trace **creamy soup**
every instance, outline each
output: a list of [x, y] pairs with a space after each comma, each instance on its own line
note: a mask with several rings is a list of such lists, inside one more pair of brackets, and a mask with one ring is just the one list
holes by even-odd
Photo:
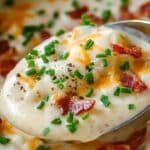
[[14, 125], [27, 133], [43, 138], [59, 141], [68, 141], [75, 140], [85, 142], [93, 140], [125, 120], [130, 118], [144, 108], [149, 104], [149, 65], [147, 53], [149, 49], [150, 44], [140, 40], [141, 44], [137, 44], [137, 40], [132, 39], [132, 43], [129, 37], [116, 30], [110, 29], [103, 27], [94, 27], [84, 26], [73, 29], [75, 30], [62, 36], [56, 36], [49, 39], [32, 50], [15, 68], [8, 76], [1, 93], [0, 109], [2, 114]]
[[[122, 4], [120, 0], [116, 0], [115, 2], [109, 1], [87, 0], [86, 2], [81, 0], [77, 1], [78, 3], [71, 1], [64, 0], [60, 1], [49, 0], [41, 1], [33, 0], [32, 2], [27, 0], [25, 1], [14, 1], [14, 5], [11, 5], [11, 2], [5, 3], [5, 6], [3, 0], [0, 3], [0, 31], [4, 34], [0, 34], [0, 38], [2, 41], [2, 43], [0, 39], [0, 47], [2, 48], [3, 39], [9, 40], [10, 48], [14, 47], [18, 53], [13, 53], [12, 48], [8, 53], [4, 55], [0, 55], [0, 74], [4, 77], [0, 77], [0, 86], [2, 86], [5, 77], [8, 72], [17, 62], [20, 58], [32, 48], [43, 40], [56, 33], [60, 29], [64, 29], [65, 31], [72, 30], [72, 28], [80, 24], [80, 16], [77, 12], [76, 18], [72, 18], [72, 14], [76, 9], [81, 7], [83, 12], [87, 14], [95, 23], [99, 25], [105, 23], [100, 19], [109, 19], [106, 21], [113, 21], [123, 19], [146, 19], [150, 17], [148, 9], [148, 0], [142, 1], [144, 0], [130, 0], [127, 8], [127, 4]], [[2, 130], [1, 135], [10, 139], [6, 144], [0, 144], [0, 149], [6, 150], [10, 149], [17, 150], [23, 149], [24, 150], [39, 150], [39, 146], [43, 145], [45, 148], [49, 147], [53, 150], [65, 149], [78, 150], [90, 149], [95, 150], [103, 144], [103, 143], [121, 141], [126, 141], [130, 137], [132, 133], [141, 128], [145, 126], [145, 122], [149, 119], [149, 112], [140, 118], [136, 121], [128, 126], [114, 132], [103, 136], [97, 140], [89, 143], [81, 144], [56, 143], [54, 144], [46, 145], [41, 141], [37, 138], [31, 137], [24, 134], [10, 126], [6, 121], [0, 127], [3, 126]], [[42, 23], [46, 24], [45, 25], [44, 32], [39, 31], [35, 32], [33, 37], [26, 44], [22, 44], [26, 39], [22, 34], [23, 28], [27, 25], [34, 25], [36, 26]], [[51, 119], [55, 118], [48, 118], [49, 120], [45, 127], [41, 128], [38, 136], [42, 134], [44, 129], [48, 127], [51, 130], [59, 131], [61, 127], [59, 125], [58, 127], [51, 124]], [[114, 101], [112, 97], [108, 99], [111, 100], [111, 105], [107, 108], [102, 108], [104, 107], [101, 102], [99, 104], [104, 112], [106, 110], [111, 110], [114, 104]], [[143, 74], [148, 73], [148, 70], [144, 70], [140, 73], [134, 69], [138, 75], [143, 82], [145, 82], [145, 74], [143, 79]], [[111, 11], [111, 15], [109, 15], [106, 18], [102, 15], [106, 9]], [[139, 39], [138, 45], [144, 49], [141, 50], [148, 50], [145, 46], [143, 47], [143, 43]], [[78, 132], [82, 119], [80, 114], [79, 118], [75, 116], [79, 121], [78, 128], [76, 132]], [[141, 108], [137, 108], [134, 110], [130, 111], [132, 115]], [[124, 145], [121, 147], [126, 147], [127, 150], [131, 143], [125, 142], [128, 146]], [[68, 134], [69, 130], [65, 127], [66, 124], [61, 123], [65, 126], [63, 128]], [[84, 121], [89, 123], [91, 118], [91, 114], [88, 119]], [[143, 138], [144, 133], [139, 134], [139, 138]], [[94, 110], [90, 110], [90, 112], [84, 114], [86, 119], [86, 116]], [[122, 8], [121, 10], [122, 5], [126, 6], [125, 12]], [[128, 104], [124, 107], [128, 112]], [[38, 100], [32, 103], [37, 104], [39, 101]], [[47, 108], [49, 104], [49, 102], [44, 106]], [[125, 98], [131, 95], [125, 94]], [[53, 22], [54, 20], [54, 26], [50, 27]], [[41, 95], [41, 101], [47, 94], [42, 97]], [[130, 39], [133, 44], [135, 40]], [[82, 93], [87, 90], [83, 89], [81, 92]], [[51, 132], [50, 131], [48, 137], [43, 138], [49, 138]], [[137, 143], [133, 145], [139, 145], [142, 143]], [[10, 131], [11, 127], [15, 132]], [[109, 14], [109, 11], [105, 11], [105, 12]], [[130, 107], [134, 107], [134, 105], [130, 105]], [[65, 116], [64, 119], [63, 121], [67, 121], [66, 120]], [[136, 137], [132, 138], [136, 141]], [[35, 110], [36, 112], [36, 106], [34, 105]], [[105, 85], [103, 92], [105, 92]], [[31, 134], [38, 134], [36, 132]], [[55, 16], [57, 19], [52, 18]], [[86, 8], [82, 7], [86, 5]], [[44, 118], [38, 118], [39, 120]], [[0, 136], [0, 142], [2, 139]], [[122, 93], [120, 96], [123, 97]], [[94, 89], [94, 94], [96, 91]], [[87, 8], [89, 9], [87, 12]], [[69, 14], [65, 12], [69, 12]], [[34, 126], [30, 124], [32, 127]]]

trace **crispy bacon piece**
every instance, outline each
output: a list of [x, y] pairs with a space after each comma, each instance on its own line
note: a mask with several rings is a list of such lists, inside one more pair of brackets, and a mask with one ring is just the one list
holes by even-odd
[[0, 55], [6, 52], [10, 47], [9, 46], [9, 42], [7, 40], [3, 39], [1, 40], [0, 41]]
[[13, 57], [14, 57], [16, 53], [16, 49], [14, 47], [10, 47], [9, 44], [10, 43], [6, 40], [2, 39], [0, 42], [0, 76], [1, 74], [4, 78], [6, 76], [11, 69], [13, 69], [13, 67], [17, 64], [17, 60], [13, 59]]
[[68, 15], [71, 17], [69, 18], [76, 19], [80, 19], [82, 14], [86, 13], [88, 11], [88, 7], [87, 6], [84, 6], [80, 7], [74, 10], [69, 12]]
[[103, 24], [103, 20], [99, 17], [92, 13], [89, 13], [88, 16], [88, 18], [90, 18], [92, 22], [96, 24], [96, 25], [100, 25]]
[[140, 16], [144, 16], [150, 18], [150, 2], [146, 2], [145, 4], [141, 5], [138, 11]]
[[63, 96], [60, 98], [56, 100], [56, 104], [55, 105], [60, 108], [61, 112], [62, 115], [66, 115], [68, 111], [72, 111], [75, 115], [79, 115], [87, 111], [89, 111], [94, 107], [95, 103], [95, 101], [94, 100], [78, 99], [80, 98], [72, 94], [65, 94], [67, 95]]
[[133, 13], [129, 12], [128, 8], [120, 8], [119, 12], [120, 16], [119, 15], [119, 20], [130, 20], [137, 19], [137, 18]]
[[71, 104], [69, 108], [70, 112], [71, 111], [76, 115], [78, 115], [82, 113], [90, 110], [94, 107], [95, 101], [93, 100], [82, 100], [78, 101], [74, 103]]
[[112, 44], [112, 48], [113, 52], [121, 54], [127, 54], [133, 56], [133, 57], [138, 58], [142, 56], [142, 53], [141, 48], [133, 45], [134, 46], [125, 46], [117, 44]]
[[126, 72], [121, 73], [120, 80], [123, 86], [127, 87], [132, 88], [133, 91], [137, 93], [140, 93], [147, 89], [147, 87], [143, 81], [142, 82], [138, 76], [137, 78], [137, 75], [130, 71], [126, 71]]
[[45, 40], [52, 36], [51, 33], [45, 30], [44, 30], [40, 32], [40, 37], [43, 42]]

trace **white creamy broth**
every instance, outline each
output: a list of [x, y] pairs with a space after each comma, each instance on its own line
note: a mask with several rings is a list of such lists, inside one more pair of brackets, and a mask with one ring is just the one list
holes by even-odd
[[[119, 85], [118, 81], [115, 81], [112, 73], [108, 86], [99, 89], [99, 88], [94, 89], [94, 93], [92, 97], [88, 98], [90, 101], [95, 99], [95, 104], [89, 113], [90, 117], [86, 120], [82, 120], [81, 115], [73, 116], [80, 121], [76, 132], [72, 133], [67, 130], [66, 125], [66, 116], [62, 116], [59, 109], [52, 104], [61, 96], [70, 90], [84, 97], [86, 92], [79, 90], [83, 88], [87, 89], [84, 85], [88, 86], [86, 82], [77, 78], [76, 84], [77, 90], [69, 89], [70, 86], [74, 86], [75, 83], [69, 78], [64, 83], [64, 88], [60, 90], [56, 85], [52, 83], [52, 78], [45, 74], [41, 78], [41, 80], [34, 82], [32, 78], [26, 76], [25, 73], [27, 69], [26, 61], [23, 59], [8, 76], [4, 85], [1, 95], [1, 113], [13, 124], [18, 128], [29, 134], [38, 136], [38, 137], [61, 141], [75, 140], [84, 142], [93, 140], [123, 121], [131, 117], [135, 114], [143, 109], [149, 102], [149, 85], [150, 87], [149, 78], [149, 73], [140, 75], [141, 80], [146, 83], [148, 89], [138, 94], [120, 94], [120, 96], [113, 96], [114, 89]], [[121, 57], [121, 62], [128, 61], [132, 64], [132, 58], [124, 56], [109, 56], [108, 61], [110, 65], [106, 68], [101, 67], [101, 58], [95, 58], [96, 54], [100, 52], [104, 52], [104, 49], [111, 47], [111, 43], [124, 44], [129, 42], [127, 37], [118, 31], [102, 27], [98, 28], [90, 27], [79, 27], [73, 31], [59, 38], [54, 37], [46, 41], [36, 48], [41, 55], [42, 55], [44, 47], [54, 39], [60, 41], [56, 46], [56, 54], [51, 56], [48, 64], [43, 63], [40, 57], [36, 58], [36, 67], [41, 68], [43, 65], [49, 68], [55, 69], [55, 73], [58, 79], [64, 75], [67, 75], [67, 63], [73, 63], [73, 70], [78, 70], [83, 76], [86, 72], [85, 67], [86, 59], [83, 58], [84, 64], [74, 58], [78, 58], [82, 59], [82, 55], [80, 45], [80, 41], [83, 45], [90, 37], [94, 42], [94, 44], [102, 48], [99, 50], [86, 50], [91, 60], [95, 64], [93, 69], [94, 79], [97, 84], [98, 77], [104, 75], [115, 65], [119, 63], [120, 57]], [[36, 108], [38, 104], [45, 95], [49, 95], [50, 99], [41, 110]], [[65, 60], [60, 60], [54, 61], [56, 57], [65, 52], [69, 48], [69, 57]], [[102, 95], [107, 95], [111, 104], [108, 108], [99, 100]], [[34, 83], [32, 88], [28, 87], [30, 83], [26, 83], [20, 80], [17, 74], [22, 77], [29, 79]], [[62, 124], [60, 125], [54, 125], [50, 123], [53, 119], [60, 117]], [[127, 109], [129, 104], [135, 104], [136, 109], [132, 110]], [[48, 127], [50, 131], [45, 137], [43, 134], [43, 130]], [[64, 39], [68, 39], [69, 43], [64, 46], [60, 44]], [[70, 38], [78, 31], [79, 33], [76, 39]], [[142, 46], [142, 52], [148, 51], [144, 44]], [[138, 45], [135, 40], [132, 44]], [[99, 85], [104, 85], [104, 82]]]

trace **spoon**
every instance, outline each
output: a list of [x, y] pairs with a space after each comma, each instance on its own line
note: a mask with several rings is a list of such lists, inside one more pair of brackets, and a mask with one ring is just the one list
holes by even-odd
[[[128, 20], [124, 21], [120, 21], [113, 23], [109, 23], [104, 26], [111, 28], [118, 29], [119, 29], [130, 34], [135, 34], [135, 32], [137, 36], [141, 38], [146, 40], [146, 41], [150, 43], [150, 21], [142, 20]], [[144, 108], [139, 112], [127, 120], [117, 125], [106, 132], [106, 133], [104, 134], [109, 133], [118, 129], [130, 123], [138, 118], [144, 114], [144, 113], [149, 111], [150, 109], [150, 102], [149, 105]]]

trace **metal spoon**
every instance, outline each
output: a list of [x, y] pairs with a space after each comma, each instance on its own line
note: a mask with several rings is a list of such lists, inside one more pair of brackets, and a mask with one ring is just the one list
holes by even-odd
[[[105, 26], [111, 28], [119, 29], [130, 34], [132, 34], [132, 31], [135, 35], [135, 32], [137, 36], [141, 38], [146, 40], [146, 41], [150, 43], [150, 21], [142, 20], [128, 20], [126, 21], [121, 21], [113, 23], [106, 24]], [[142, 115], [146, 112], [148, 112], [150, 109], [150, 102], [149, 105], [144, 108], [139, 112], [127, 120], [119, 124], [112, 128], [108, 131], [106, 132], [109, 133], [122, 127], [130, 123], [141, 116]]]

